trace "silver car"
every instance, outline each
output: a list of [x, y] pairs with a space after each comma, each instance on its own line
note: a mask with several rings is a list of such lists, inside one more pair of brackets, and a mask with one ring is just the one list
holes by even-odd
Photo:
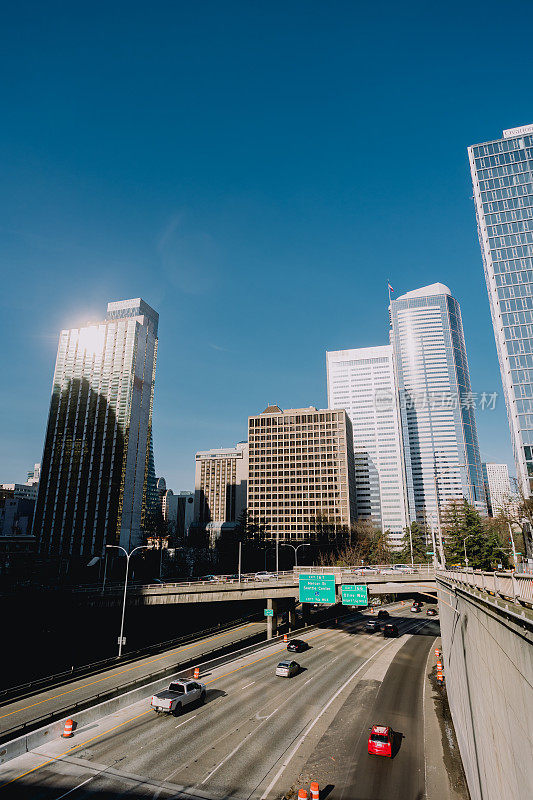
[[300, 669], [300, 665], [296, 662], [287, 660], [279, 663], [276, 668], [275, 676], [285, 677], [289, 678], [299, 673]]

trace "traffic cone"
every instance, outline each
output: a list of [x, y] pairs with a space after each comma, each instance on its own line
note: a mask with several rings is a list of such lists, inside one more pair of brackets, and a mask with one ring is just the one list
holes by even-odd
[[200, 676], [200, 672], [199, 667], [195, 667], [193, 676], [195, 680], [199, 678]]
[[319, 800], [319, 786], [318, 782], [312, 782], [310, 785], [310, 800]]
[[439, 659], [439, 661], [437, 661], [436, 666], [438, 671], [442, 671], [442, 663]]
[[299, 789], [298, 794], [298, 800], [307, 800], [307, 791], [304, 789]]
[[63, 733], [62, 736], [64, 738], [68, 738], [72, 737], [73, 733], [73, 728], [74, 724], [73, 720], [69, 718], [69, 719], [66, 720]]
[[288, 641], [288, 635], [286, 634], [284, 634], [283, 641], [285, 643], [289, 642]]

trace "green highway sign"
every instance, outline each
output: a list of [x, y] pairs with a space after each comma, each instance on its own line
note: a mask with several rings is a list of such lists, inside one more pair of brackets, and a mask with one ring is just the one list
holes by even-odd
[[269, 609], [268, 608], [264, 609], [264, 615], [267, 617], [273, 617], [274, 613], [273, 609]]
[[299, 574], [299, 602], [333, 604], [336, 602], [335, 581], [335, 574]]
[[368, 594], [366, 585], [341, 585], [342, 605], [359, 605], [364, 606], [368, 605]]

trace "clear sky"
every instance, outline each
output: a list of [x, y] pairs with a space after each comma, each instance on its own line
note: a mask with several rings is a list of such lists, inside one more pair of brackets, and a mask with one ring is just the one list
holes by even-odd
[[246, 418], [273, 402], [285, 408], [326, 404], [325, 350], [387, 343], [387, 278], [398, 294], [437, 281], [448, 284], [461, 305], [474, 392], [500, 392], [496, 410], [477, 414], [482, 459], [513, 462], [477, 236], [466, 149], [468, 145], [500, 136], [503, 129], [533, 122], [533, 5], [530, 0], [430, 3], [288, 0], [263, 3], [250, 0], [59, 3], [51, 1], [5, 4], [0, 32], [2, 178], [0, 188], [1, 286], [0, 481], [20, 481], [41, 456], [59, 329], [104, 317], [107, 301], [141, 296], [160, 313], [154, 423], [156, 471], [175, 490], [193, 488], [195, 450], [231, 445], [246, 437]]

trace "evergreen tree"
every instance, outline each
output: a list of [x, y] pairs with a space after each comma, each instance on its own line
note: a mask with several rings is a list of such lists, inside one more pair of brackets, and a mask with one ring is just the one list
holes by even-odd
[[402, 542], [402, 548], [400, 552], [400, 561], [407, 563], [411, 563], [411, 542], [412, 544], [413, 563], [422, 563], [426, 562], [428, 558], [427, 554], [428, 546], [426, 531], [417, 522], [413, 522], [411, 525], [406, 527]]
[[477, 509], [466, 501], [462, 503], [453, 502], [443, 514], [443, 534], [445, 541], [445, 550], [447, 563], [465, 563], [465, 548], [469, 565], [475, 569], [490, 570], [496, 568], [499, 563], [506, 567], [509, 562], [508, 555], [497, 529], [491, 525], [491, 521], [483, 519]]

